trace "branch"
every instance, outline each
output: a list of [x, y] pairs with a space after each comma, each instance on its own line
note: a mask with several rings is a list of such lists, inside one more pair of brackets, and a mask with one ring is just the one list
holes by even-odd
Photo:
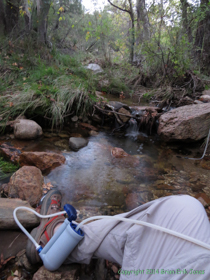
[[131, 11], [121, 8], [110, 2], [110, 0], [107, 0], [112, 6], [120, 10], [128, 13], [131, 14]]
[[96, 105], [94, 105], [94, 107], [101, 111], [106, 113], [110, 113], [110, 112], [118, 115], [122, 115], [130, 118], [138, 119], [139, 118], [133, 115], [129, 115], [121, 113], [115, 111], [111, 111], [103, 109]]

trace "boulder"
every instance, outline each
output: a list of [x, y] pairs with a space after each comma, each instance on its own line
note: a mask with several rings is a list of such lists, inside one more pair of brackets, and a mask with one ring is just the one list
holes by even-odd
[[[15, 221], [13, 217], [13, 212], [15, 208], [22, 206], [27, 207], [32, 209], [27, 201], [23, 201], [20, 199], [0, 198], [0, 228], [1, 230], [12, 229], [19, 229], [19, 228]], [[20, 222], [24, 227], [28, 228], [35, 227], [39, 224], [39, 220], [37, 216], [33, 213], [26, 210], [21, 210], [21, 209], [17, 211], [17, 216]], [[0, 238], [1, 242], [3, 238]]]
[[37, 167], [31, 166], [24, 166], [14, 173], [10, 179], [8, 186], [8, 196], [12, 198], [20, 198], [20, 199], [28, 201], [31, 206], [36, 206], [39, 202], [42, 196], [43, 190], [43, 177], [41, 172]]
[[77, 151], [82, 148], [86, 146], [88, 144], [88, 140], [83, 138], [71, 137], [69, 140], [69, 146], [72, 150]]
[[14, 124], [14, 134], [15, 138], [20, 139], [35, 139], [39, 137], [43, 134], [42, 129], [35, 121], [31, 120], [20, 119], [19, 121]]
[[57, 167], [65, 163], [65, 157], [62, 155], [57, 153], [41, 152], [23, 152], [20, 156], [19, 161], [20, 159], [20, 165], [23, 166], [25, 165], [30, 166], [35, 166], [41, 170], [43, 172], [48, 172]]
[[163, 140], [168, 141], [173, 140], [173, 141], [177, 140], [188, 141], [197, 141], [207, 136], [209, 130], [210, 124], [210, 104], [208, 103], [203, 104], [189, 105], [177, 108], [168, 112], [164, 114], [159, 118], [159, 122], [158, 133], [162, 138]]
[[79, 264], [71, 264], [67, 265], [63, 265], [57, 270], [53, 272], [49, 271], [43, 266], [35, 273], [32, 279], [33, 280], [64, 280], [68, 279], [69, 280], [73, 280], [78, 279], [79, 273], [80, 275], [81, 268]]

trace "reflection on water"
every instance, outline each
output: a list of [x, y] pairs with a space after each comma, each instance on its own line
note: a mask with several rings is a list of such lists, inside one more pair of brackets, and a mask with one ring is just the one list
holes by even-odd
[[[66, 159], [65, 164], [56, 168], [45, 177], [45, 183], [51, 182], [53, 186], [57, 186], [63, 194], [63, 204], [68, 203], [72, 204], [80, 209], [91, 209], [91, 214], [102, 213], [115, 213], [129, 210], [141, 204], [160, 197], [168, 195], [187, 194], [193, 195], [204, 192], [210, 197], [210, 164], [206, 160], [201, 166], [200, 161], [195, 161], [179, 158], [175, 155], [195, 157], [199, 157], [203, 154], [203, 149], [199, 149], [199, 144], [164, 144], [157, 140], [157, 136], [148, 136], [138, 130], [135, 122], [132, 122], [130, 128], [123, 134], [118, 132], [115, 135], [108, 132], [100, 132], [97, 136], [89, 137], [89, 144], [77, 152], [71, 151], [68, 146], [68, 139], [61, 139], [63, 135], [47, 133], [44, 139], [28, 141], [11, 140], [10, 143], [24, 151], [33, 151], [62, 152]], [[122, 148], [129, 156], [118, 158], [113, 157], [111, 152], [114, 147]]]
[[[177, 152], [173, 150], [174, 146], [161, 145], [151, 137], [138, 133], [138, 137], [130, 137], [127, 131], [125, 136], [118, 137], [100, 132], [97, 137], [90, 137], [88, 146], [76, 152], [70, 151], [62, 152], [66, 158], [66, 163], [52, 171], [49, 175], [45, 177], [45, 182], [51, 182], [54, 186], [58, 186], [64, 195], [64, 199], [63, 203], [70, 203], [78, 207], [86, 206], [97, 207], [115, 207], [124, 212], [150, 200], [166, 195], [187, 193], [193, 195], [197, 192], [201, 192], [203, 187], [210, 188], [210, 179], [208, 170], [202, 169], [194, 162], [176, 157]], [[130, 156], [121, 159], [115, 158], [111, 155], [111, 150], [114, 146], [124, 149]], [[196, 149], [190, 151], [196, 153]]]

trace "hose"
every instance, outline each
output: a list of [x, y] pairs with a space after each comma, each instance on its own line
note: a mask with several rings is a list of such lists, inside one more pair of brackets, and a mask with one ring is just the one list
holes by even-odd
[[[166, 233], [171, 235], [185, 240], [193, 243], [206, 249], [210, 250], [210, 245], [189, 236], [183, 234], [163, 227], [153, 224], [142, 221], [132, 219], [113, 216], [96, 216], [85, 219], [82, 222], [78, 224], [75, 230], [77, 232], [83, 224], [84, 224], [90, 221], [98, 219], [109, 219], [114, 220], [136, 224], [152, 228]], [[27, 207], [21, 206], [14, 209], [13, 216], [15, 220], [15, 221], [20, 228], [27, 236], [35, 246], [38, 251], [41, 247], [29, 233], [22, 225], [17, 218], [16, 213], [19, 209], [24, 209], [33, 213], [37, 216], [41, 218], [48, 218], [60, 215], [66, 214], [66, 211], [62, 211], [54, 214], [48, 215], [42, 215], [38, 213], [34, 210]]]
[[201, 241], [191, 237], [183, 234], [166, 228], [153, 224], [142, 221], [127, 218], [123, 218], [114, 216], [94, 216], [96, 217], [91, 217], [86, 219], [79, 224], [78, 225], [75, 230], [77, 231], [82, 225], [92, 220], [101, 219], [109, 219], [127, 222], [135, 224], [137, 224], [155, 229], [169, 234], [180, 238], [193, 243], [206, 249], [210, 250], [210, 245], [205, 243]]
[[22, 225], [17, 218], [16, 212], [20, 209], [23, 209], [29, 211], [33, 213], [37, 216], [41, 218], [48, 218], [60, 215], [66, 214], [66, 212], [64, 211], [59, 212], [54, 214], [46, 215], [42, 215], [38, 213], [34, 210], [24, 206], [20, 206], [16, 208], [15, 209], [13, 213], [13, 216], [15, 221], [20, 228], [26, 235], [31, 241], [35, 246], [37, 251], [38, 249], [39, 251], [40, 246], [41, 247], [36, 241]]

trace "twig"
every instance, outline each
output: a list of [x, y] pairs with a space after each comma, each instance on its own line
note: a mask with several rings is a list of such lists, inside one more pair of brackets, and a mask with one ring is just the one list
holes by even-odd
[[111, 3], [110, 0], [107, 0], [112, 6], [122, 11], [126, 12], [130, 14], [131, 12], [131, 11], [121, 8], [120, 7], [115, 5], [116, 4]]

